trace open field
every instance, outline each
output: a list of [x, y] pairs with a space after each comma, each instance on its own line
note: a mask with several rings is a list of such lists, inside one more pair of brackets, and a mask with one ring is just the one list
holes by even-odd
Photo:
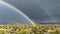
[[60, 24], [37, 24], [33, 26], [34, 25], [28, 24], [8, 24], [6, 25], [0, 25], [0, 34], [60, 34]]

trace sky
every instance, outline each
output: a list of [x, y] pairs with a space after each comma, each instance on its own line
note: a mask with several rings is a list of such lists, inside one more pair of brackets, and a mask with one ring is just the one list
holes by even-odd
[[16, 7], [20, 10], [22, 11], [27, 15], [34, 21], [37, 23], [40, 23], [44, 21], [44, 22], [47, 21], [60, 21], [60, 0], [3, 0], [6, 2]]

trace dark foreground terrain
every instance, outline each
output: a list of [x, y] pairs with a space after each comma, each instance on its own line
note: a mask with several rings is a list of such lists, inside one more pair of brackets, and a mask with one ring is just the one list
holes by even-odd
[[0, 34], [60, 34], [60, 24], [38, 24], [34, 25], [33, 23], [33, 25], [29, 24], [6, 24], [8, 25], [4, 24], [6, 25], [0, 25]]

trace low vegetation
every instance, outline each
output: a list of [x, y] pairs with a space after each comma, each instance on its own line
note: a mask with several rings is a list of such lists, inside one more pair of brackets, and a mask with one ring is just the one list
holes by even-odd
[[0, 34], [60, 34], [60, 24], [37, 24], [34, 26], [30, 24], [6, 24], [8, 25], [4, 24], [6, 25], [0, 25]]

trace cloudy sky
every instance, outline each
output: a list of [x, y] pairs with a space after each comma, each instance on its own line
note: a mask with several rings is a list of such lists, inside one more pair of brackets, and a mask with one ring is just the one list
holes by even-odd
[[42, 22], [43, 21], [60, 21], [60, 0], [5, 0], [3, 1], [7, 2], [16, 7], [20, 10], [24, 12], [26, 14], [34, 21], [38, 23]]

